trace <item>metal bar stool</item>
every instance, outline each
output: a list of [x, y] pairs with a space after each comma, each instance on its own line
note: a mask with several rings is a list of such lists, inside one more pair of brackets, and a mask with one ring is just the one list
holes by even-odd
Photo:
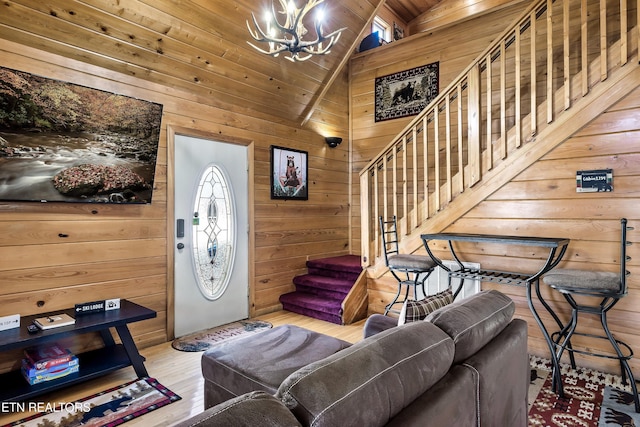
[[[391, 273], [398, 282], [398, 290], [393, 300], [385, 306], [385, 310], [384, 315], [387, 315], [392, 309], [395, 304], [403, 304], [409, 297], [409, 289], [413, 287], [413, 297], [416, 298], [417, 294], [417, 287], [421, 285], [422, 293], [426, 296], [424, 285], [425, 282], [436, 266], [435, 262], [430, 257], [426, 256], [399, 253], [399, 242], [398, 238], [396, 216], [394, 215], [392, 220], [386, 221], [380, 216], [379, 221], [383, 243], [383, 249], [386, 265], [389, 269]], [[399, 301], [399, 299], [404, 287], [405, 291], [404, 299]]]
[[[551, 335], [557, 350], [555, 359], [559, 361], [565, 350], [569, 353], [572, 369], [576, 368], [574, 353], [578, 353], [590, 356], [609, 358], [619, 360], [623, 384], [627, 384], [628, 378], [632, 390], [636, 413], [640, 411], [640, 405], [636, 383], [631, 369], [628, 362], [633, 356], [633, 352], [629, 345], [615, 338], [610, 331], [607, 322], [607, 314], [627, 292], [626, 278], [629, 274], [626, 268], [626, 262], [631, 258], [627, 255], [626, 247], [632, 244], [627, 239], [627, 231], [634, 229], [627, 226], [627, 218], [622, 218], [621, 223], [620, 273], [563, 269], [556, 269], [546, 274], [543, 278], [544, 283], [562, 294], [571, 307], [571, 320], [564, 326], [553, 312], [554, 319], [561, 329]], [[615, 354], [597, 353], [574, 348], [571, 343], [571, 339], [574, 335], [578, 335], [608, 340], [613, 348]], [[579, 313], [598, 315], [605, 335], [599, 335], [576, 332]], [[600, 302], [596, 304], [590, 305], [577, 302], [574, 296], [598, 297]], [[559, 373], [554, 373], [553, 379], [561, 381]]]

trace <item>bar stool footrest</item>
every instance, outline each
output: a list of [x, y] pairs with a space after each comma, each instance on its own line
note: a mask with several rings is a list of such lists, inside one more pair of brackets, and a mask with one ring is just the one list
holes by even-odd
[[[577, 353], [589, 356], [613, 359], [618, 360], [630, 360], [634, 355], [633, 351], [628, 344], [625, 343], [616, 339], [615, 342], [626, 349], [627, 354], [622, 356], [618, 356], [617, 354], [597, 353], [590, 352], [585, 350], [577, 349], [571, 347], [565, 346], [564, 351], [573, 353]], [[609, 341], [607, 336], [582, 333], [574, 332], [571, 336], [582, 336], [592, 338], [602, 339], [608, 341]], [[554, 341], [557, 349], [563, 345], [556, 341], [555, 337], [559, 336], [559, 332], [555, 332], [552, 334], [552, 338]], [[570, 341], [568, 344], [570, 345]]]
[[461, 268], [463, 269], [449, 271], [449, 275], [456, 278], [477, 280], [484, 281], [488, 281], [496, 283], [525, 286], [532, 276], [520, 273], [489, 270], [479, 270], [467, 268]]

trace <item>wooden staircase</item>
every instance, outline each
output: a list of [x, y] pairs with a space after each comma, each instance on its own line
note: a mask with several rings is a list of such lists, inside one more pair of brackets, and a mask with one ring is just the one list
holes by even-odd
[[362, 253], [363, 266], [368, 267], [370, 277], [379, 277], [386, 272], [383, 261], [377, 220], [378, 216], [398, 218], [401, 252], [412, 253], [422, 248], [420, 233], [442, 231], [600, 114], [640, 84], [640, 68], [638, 64], [638, 9], [636, 1], [540, 0], [533, 3], [510, 28], [505, 31], [399, 134], [360, 173]]

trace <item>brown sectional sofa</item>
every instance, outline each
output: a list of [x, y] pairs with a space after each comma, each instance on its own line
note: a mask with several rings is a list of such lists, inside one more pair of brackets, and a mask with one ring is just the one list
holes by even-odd
[[[240, 365], [228, 366], [229, 351], [219, 351], [216, 355], [228, 361], [220, 363], [207, 351], [203, 357], [203, 371], [207, 370], [205, 387], [231, 388], [228, 396], [239, 395], [209, 408], [202, 413], [183, 422], [179, 426], [442, 426], [523, 427], [527, 425], [527, 396], [530, 372], [527, 351], [527, 325], [523, 320], [513, 319], [514, 305], [512, 300], [498, 291], [488, 290], [454, 303], [431, 314], [425, 320], [397, 326], [395, 319], [379, 315], [370, 316], [365, 325], [365, 339], [301, 367], [286, 376], [273, 395], [269, 386], [263, 387], [254, 380], [251, 386], [232, 376], [246, 377], [247, 373], [239, 372]], [[216, 371], [225, 372], [226, 385], [217, 384]], [[244, 346], [236, 339], [234, 346], [236, 354]], [[251, 387], [259, 391], [246, 390], [241, 395], [242, 387]], [[296, 359], [294, 351], [287, 356], [291, 361]], [[321, 335], [313, 332], [309, 336]]]

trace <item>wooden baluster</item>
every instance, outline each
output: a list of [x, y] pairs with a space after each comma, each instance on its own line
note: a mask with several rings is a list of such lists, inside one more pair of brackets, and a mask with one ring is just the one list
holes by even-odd
[[451, 153], [452, 149], [451, 144], [451, 117], [450, 104], [451, 100], [448, 92], [445, 96], [445, 140], [446, 162], [446, 192], [447, 202], [450, 202], [452, 199], [452, 157]]
[[424, 213], [423, 217], [425, 222], [430, 217], [429, 204], [429, 180], [430, 176], [428, 162], [429, 157], [428, 155], [429, 151], [428, 146], [428, 113], [423, 118], [423, 159], [424, 181]]
[[412, 161], [413, 169], [412, 179], [413, 185], [413, 199], [412, 222], [412, 230], [418, 227], [418, 185], [419, 181], [418, 160], [418, 154], [417, 127], [417, 123], [412, 130], [412, 139], [413, 143], [412, 147], [413, 151]]
[[[379, 239], [377, 228], [378, 228], [375, 222], [380, 215], [380, 197], [379, 199], [380, 191], [379, 180], [380, 180], [378, 163], [376, 164], [373, 171], [374, 175], [374, 189], [373, 193], [374, 197], [374, 205], [375, 215], [373, 219], [374, 220], [372, 225], [376, 228], [376, 244], [378, 243]], [[380, 256], [379, 246], [376, 246], [377, 251], [376, 256]], [[383, 210], [383, 218], [387, 218], [386, 214], [386, 210]]]
[[515, 31], [515, 71], [515, 100], [514, 98], [515, 106], [515, 146], [520, 147], [522, 143], [521, 136], [521, 124], [522, 120], [521, 113], [521, 102], [520, 104], [521, 96], [521, 45], [520, 24], [517, 24]]
[[463, 149], [463, 131], [462, 127], [463, 123], [463, 113], [462, 90], [462, 82], [457, 85], [457, 107], [458, 115], [457, 113], [458, 131], [458, 165], [459, 185], [458, 189], [459, 193], [463, 192], [465, 188], [464, 168], [463, 159], [464, 150]]
[[570, 43], [569, 25], [570, 11], [570, 0], [564, 0], [563, 3], [563, 72], [564, 98], [564, 109], [567, 110], [571, 107], [571, 85], [570, 62], [570, 53], [569, 49]]
[[[473, 185], [480, 180], [481, 174], [481, 94], [481, 86], [480, 82], [481, 78], [480, 64], [479, 63], [470, 69], [467, 78], [468, 102], [468, 129], [467, 152], [469, 168], [469, 186]], [[487, 127], [490, 127], [490, 104], [487, 105]], [[487, 143], [488, 151], [491, 151], [490, 129], [487, 135]], [[484, 57], [487, 62], [487, 72], [490, 68], [490, 56]], [[491, 85], [487, 89], [490, 92]]]
[[405, 133], [402, 140], [402, 202], [403, 210], [402, 215], [405, 220], [404, 225], [405, 225], [404, 234], [409, 234], [408, 226], [409, 228], [408, 194], [408, 176], [407, 153], [407, 137]]
[[506, 119], [506, 49], [505, 42], [503, 39], [500, 45], [500, 138], [501, 142], [500, 147], [500, 159], [502, 160], [506, 158], [507, 154], [507, 142]]
[[607, 26], [606, 19], [607, 11], [606, 0], [600, 0], [600, 63], [601, 81], [607, 80], [608, 75], [607, 64]]
[[[487, 171], [493, 168], [493, 147], [492, 140], [493, 142], [492, 111], [492, 93], [493, 89], [492, 80], [492, 67], [491, 52], [485, 57], [486, 67], [486, 73], [487, 89], [486, 93], [487, 101], [487, 112], [486, 110], [487, 118], [486, 122], [487, 132], [487, 141], [486, 145], [487, 159]], [[480, 178], [480, 174], [477, 174], [477, 178], [472, 182], [477, 182]]]
[[628, 60], [628, 39], [627, 6], [627, 0], [620, 0], [620, 43], [621, 55], [620, 59], [622, 65], [626, 64]]
[[553, 6], [553, 0], [547, 0], [547, 58], [547, 100], [546, 98], [547, 106], [547, 123], [551, 123], [553, 121], [554, 113], [553, 78], [553, 24], [552, 20], [553, 14], [552, 10]]
[[529, 30], [531, 34], [531, 44], [530, 59], [531, 63], [530, 76], [531, 97], [530, 104], [531, 102], [530, 110], [531, 108], [530, 117], [531, 117], [530, 124], [530, 134], [532, 138], [537, 134], [537, 83], [536, 79], [537, 75], [536, 34], [536, 27], [537, 21], [535, 8], [530, 14], [530, 26]]
[[439, 140], [439, 109], [437, 103], [434, 107], [434, 174], [435, 179], [434, 188], [435, 212], [439, 211], [441, 207], [440, 198], [440, 163]]
[[588, 53], [588, 21], [587, 0], [581, 0], [581, 65], [582, 77], [581, 81], [582, 83], [582, 96], [586, 96], [589, 91], [589, 76]]

